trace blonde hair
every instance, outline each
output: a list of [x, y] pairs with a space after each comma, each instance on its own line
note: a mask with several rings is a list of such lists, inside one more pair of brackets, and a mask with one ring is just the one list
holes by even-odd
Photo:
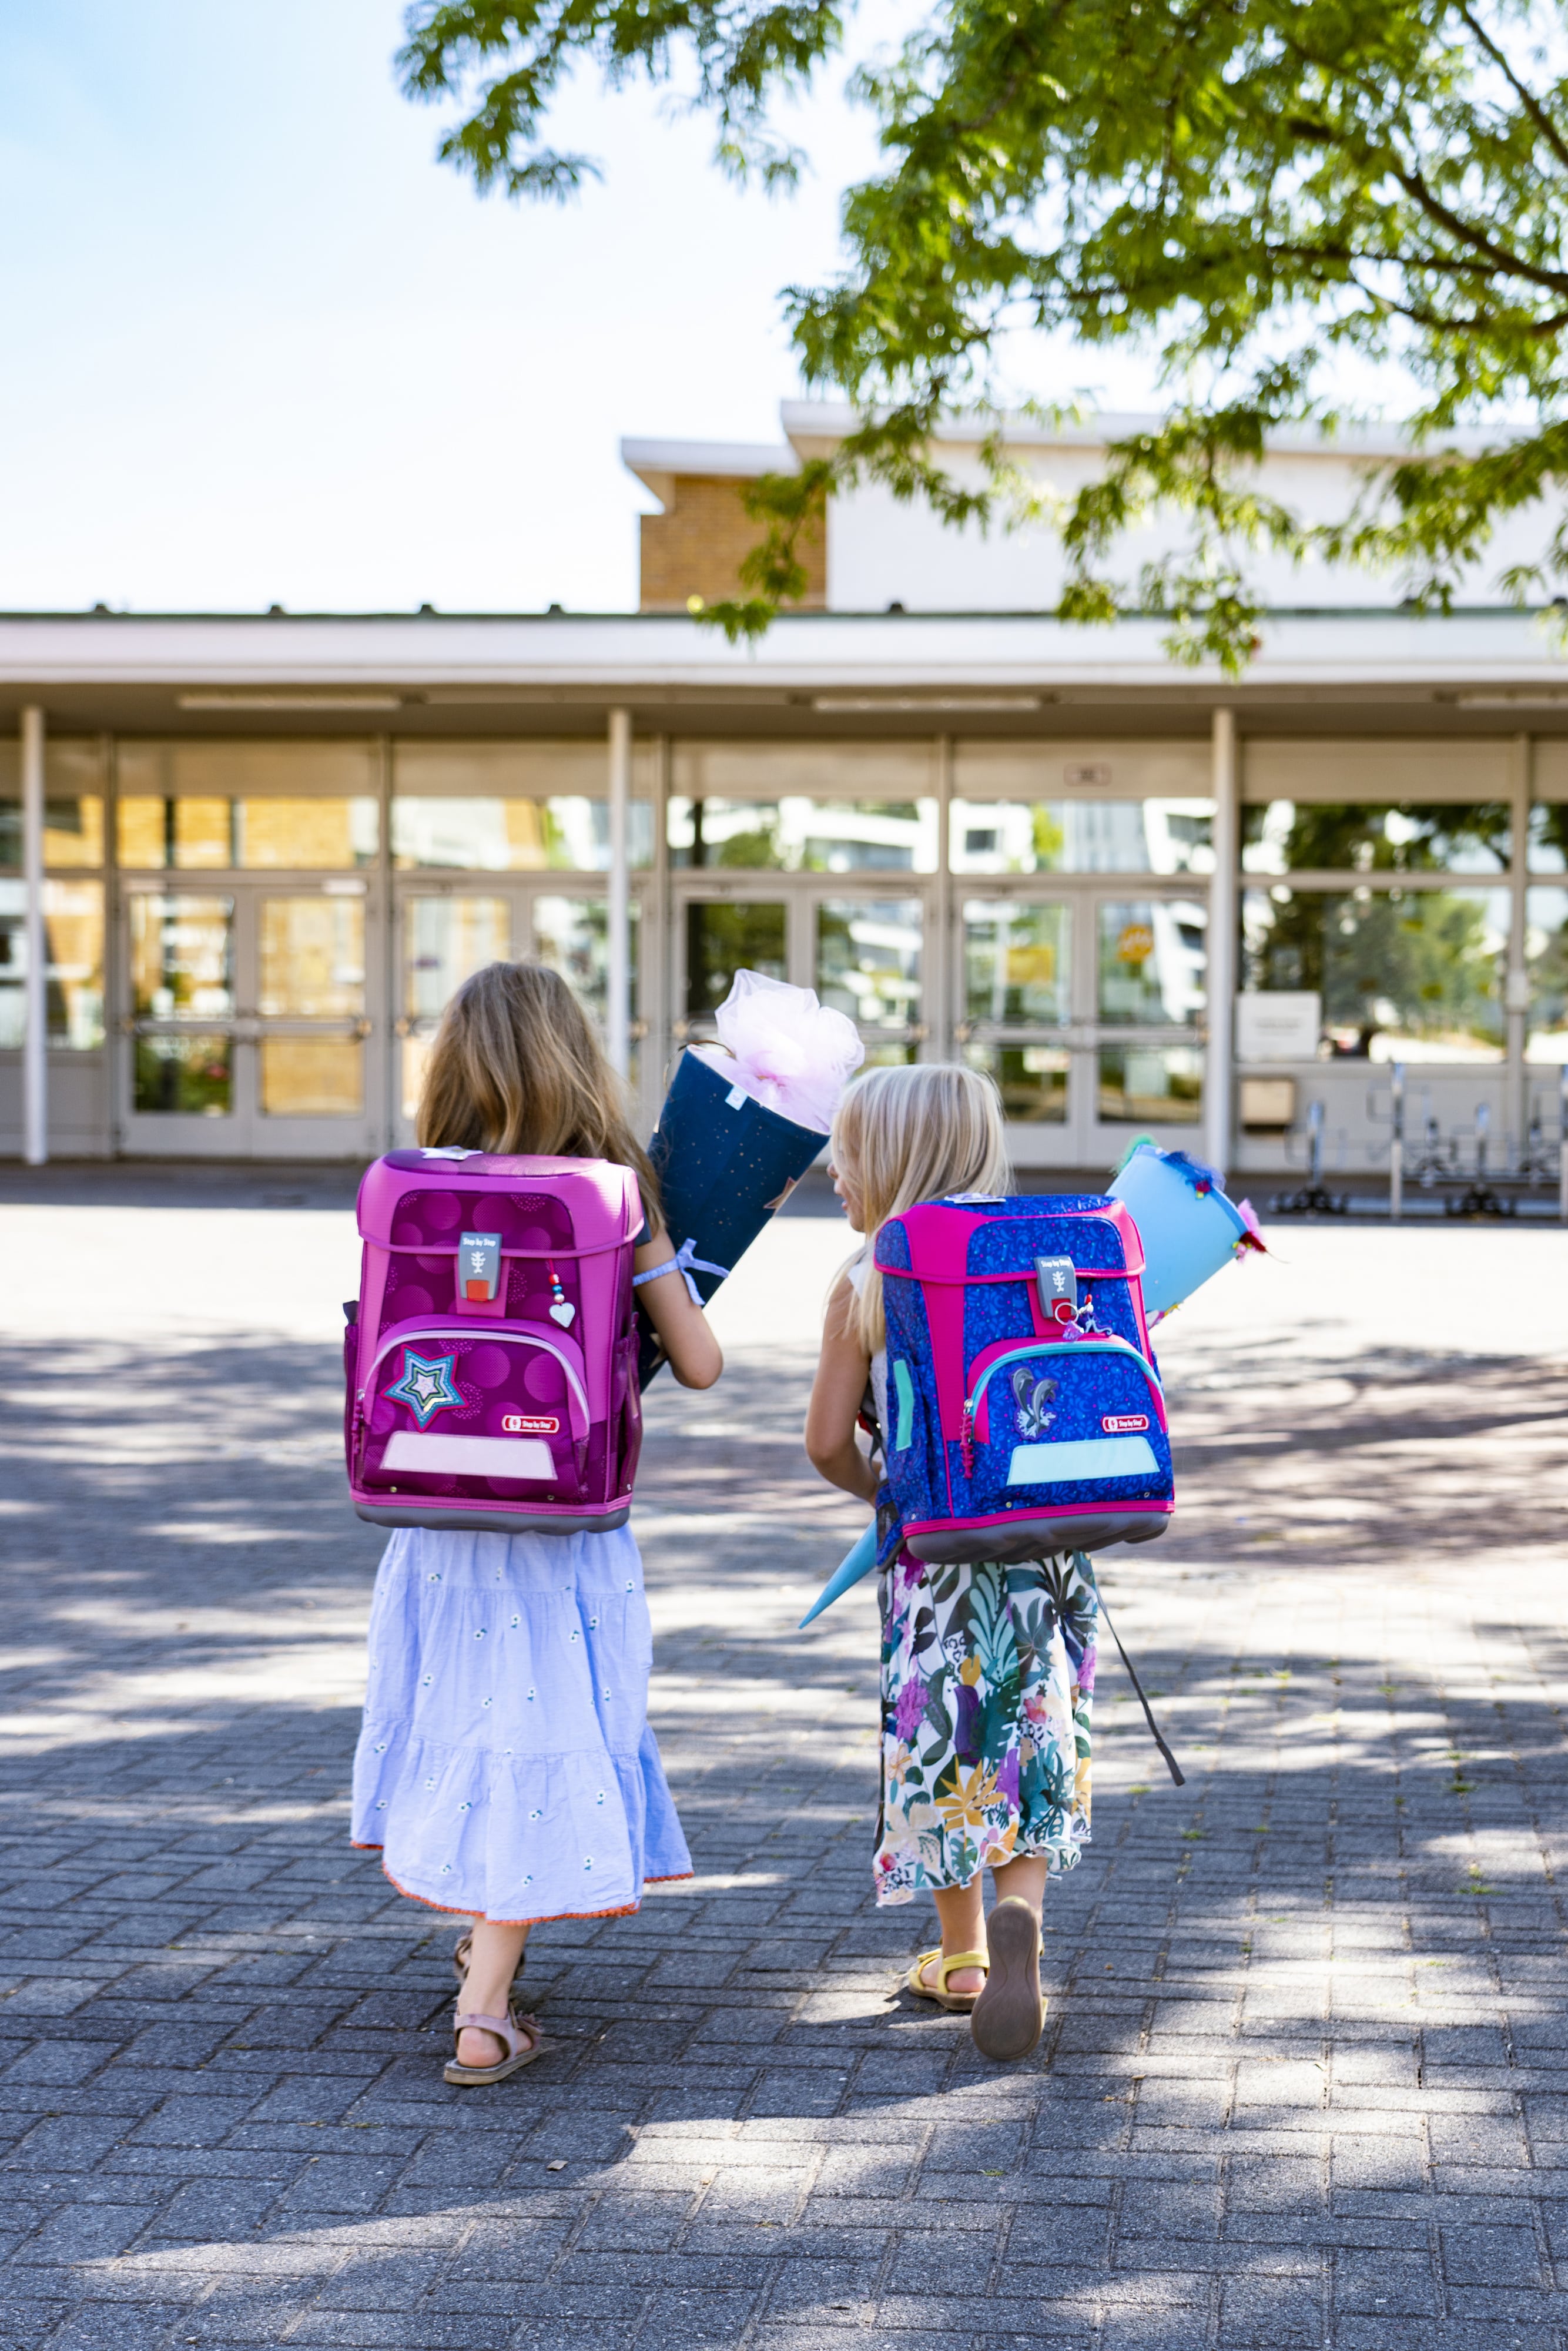
[[632, 1133], [622, 1085], [610, 1067], [588, 1016], [566, 982], [547, 966], [530, 962], [488, 964], [465, 980], [449, 1001], [432, 1045], [422, 1088], [416, 1127], [417, 1141], [426, 1147], [460, 1146], [494, 1153], [605, 1158], [633, 1170], [650, 1226], [659, 1223], [658, 1187], [646, 1155]]
[[832, 1122], [830, 1155], [860, 1196], [867, 1270], [858, 1290], [852, 1289], [847, 1310], [848, 1327], [871, 1355], [885, 1344], [882, 1280], [873, 1262], [875, 1237], [884, 1221], [915, 1206], [958, 1191], [1006, 1195], [1009, 1178], [999, 1096], [990, 1078], [959, 1063], [874, 1068], [850, 1086]]

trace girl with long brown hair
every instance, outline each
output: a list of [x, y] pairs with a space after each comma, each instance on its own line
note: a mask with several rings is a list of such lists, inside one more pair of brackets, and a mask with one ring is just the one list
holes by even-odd
[[[539, 2026], [511, 2001], [530, 1928], [549, 1917], [617, 1915], [637, 1909], [646, 1882], [690, 1875], [691, 1864], [645, 1711], [652, 1637], [637, 1547], [630, 1528], [593, 1533], [493, 1533], [402, 1529], [393, 1533], [378, 1574], [370, 1634], [370, 1681], [354, 1778], [354, 1843], [382, 1848], [384, 1868], [402, 1891], [469, 1921], [454, 1958], [460, 1986], [450, 2083], [501, 2081], [539, 2053]], [[723, 1369], [718, 1344], [676, 1270], [651, 1166], [629, 1125], [624, 1095], [583, 1009], [561, 977], [538, 963], [493, 964], [467, 979], [450, 1001], [429, 1054], [416, 1130], [423, 1146], [613, 1160], [635, 1173], [645, 1216], [634, 1259], [641, 1299], [678, 1382], [710, 1386]]]

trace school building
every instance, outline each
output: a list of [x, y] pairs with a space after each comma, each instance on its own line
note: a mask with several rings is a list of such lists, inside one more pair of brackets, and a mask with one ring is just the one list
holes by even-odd
[[[1292, 1165], [1313, 1102], [1349, 1169], [1385, 1167], [1390, 1065], [1407, 1066], [1411, 1110], [1453, 1127], [1487, 1107], [1495, 1138], [1554, 1125], [1568, 1031], [1568, 675], [1544, 617], [1483, 600], [1422, 617], [1379, 580], [1266, 566], [1261, 653], [1239, 682], [1172, 661], [1152, 618], [1091, 631], [1052, 622], [1059, 559], [1042, 534], [956, 534], [873, 488], [838, 499], [811, 556], [810, 596], [755, 647], [729, 645], [687, 608], [730, 592], [751, 532], [737, 495], [747, 479], [831, 445], [845, 413], [787, 403], [778, 447], [626, 442], [622, 455], [660, 507], [643, 520], [636, 614], [6, 614], [0, 633], [0, 1153], [361, 1159], [408, 1137], [426, 1042], [451, 989], [493, 956], [537, 955], [561, 970], [597, 1012], [652, 1121], [671, 1053], [703, 1033], [739, 964], [812, 987], [857, 1022], [871, 1061], [966, 1057], [998, 1078], [1020, 1167], [1105, 1170], [1139, 1130], [1247, 1174]], [[1378, 444], [1300, 441], [1271, 451], [1269, 486], [1329, 512]], [[1111, 420], [1097, 426], [1019, 429], [1024, 461], [1058, 486], [1081, 478]], [[955, 426], [943, 455], [960, 472], [978, 462], [972, 434]], [[1161, 543], [1151, 529], [1125, 555], [1128, 577]], [[1496, 569], [1529, 548], [1500, 538]]]

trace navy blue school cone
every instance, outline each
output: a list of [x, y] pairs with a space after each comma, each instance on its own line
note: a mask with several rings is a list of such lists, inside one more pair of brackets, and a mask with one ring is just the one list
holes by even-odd
[[[798, 1124], [754, 1100], [703, 1054], [683, 1051], [665, 1098], [648, 1152], [660, 1184], [665, 1228], [690, 1271], [705, 1305], [822, 1149], [827, 1137], [820, 1131]], [[639, 1382], [644, 1389], [665, 1358], [645, 1316], [642, 1322]]]

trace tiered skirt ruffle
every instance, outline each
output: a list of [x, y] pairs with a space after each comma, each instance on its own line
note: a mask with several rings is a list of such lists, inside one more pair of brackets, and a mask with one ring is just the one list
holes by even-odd
[[354, 1844], [381, 1849], [386, 1874], [402, 1891], [441, 1909], [515, 1922], [634, 1911], [646, 1882], [691, 1875], [691, 1862], [645, 1710], [653, 1645], [638, 1551], [629, 1527], [608, 1533], [554, 1536], [397, 1531], [378, 1572], [371, 1624], [369, 1687], [353, 1775]]

